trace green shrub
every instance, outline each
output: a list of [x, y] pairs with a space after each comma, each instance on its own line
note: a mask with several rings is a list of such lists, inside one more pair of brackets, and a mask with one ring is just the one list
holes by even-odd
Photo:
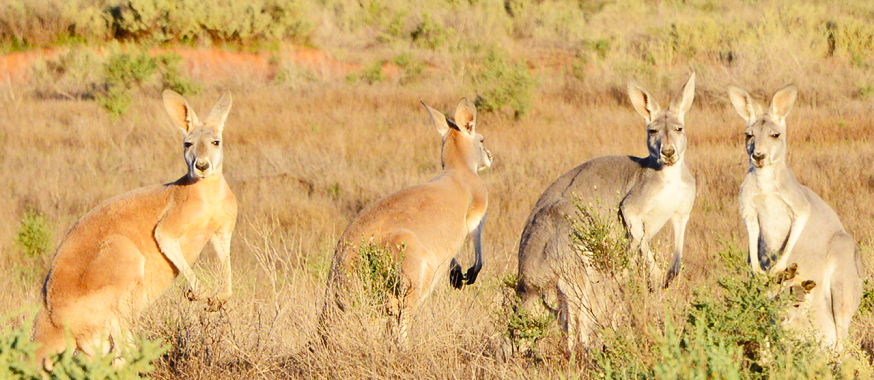
[[102, 65], [102, 59], [87, 49], [72, 49], [54, 59], [40, 59], [31, 66], [30, 72], [35, 88], [36, 96], [44, 98], [51, 98], [58, 97], [76, 99], [89, 99], [94, 97], [99, 85], [103, 80], [103, 72], [94, 68]]
[[[634, 377], [644, 379], [825, 379], [846, 378], [847, 374], [856, 374], [857, 378], [870, 378], [870, 369], [854, 354], [848, 355], [839, 362], [833, 362], [820, 345], [797, 332], [784, 329], [779, 322], [791, 301], [783, 290], [775, 296], [775, 287], [780, 287], [766, 276], [749, 276], [746, 263], [740, 258], [745, 254], [736, 249], [719, 252], [727, 271], [717, 282], [716, 289], [702, 288], [694, 291], [694, 299], [680, 324], [668, 317], [664, 318], [662, 327], [653, 325], [635, 328], [627, 326], [620, 327], [618, 331], [606, 334], [605, 350], [596, 353], [594, 357], [597, 370], [604, 378], [621, 379]], [[649, 334], [655, 337], [655, 344], [648, 346], [629, 346], [623, 341], [629, 337]]]
[[309, 3], [302, 1], [261, 0], [242, 2], [228, 2], [220, 0], [194, 1], [146, 0], [125, 0], [120, 5], [110, 8], [107, 15], [114, 27], [118, 36], [139, 41], [150, 41], [159, 43], [171, 41], [191, 42], [216, 41], [247, 43], [262, 41], [289, 39], [303, 42], [307, 40], [312, 27], [304, 17], [309, 14], [308, 9]]
[[524, 115], [531, 106], [532, 92], [536, 84], [536, 80], [528, 71], [526, 63], [513, 61], [506, 53], [494, 48], [487, 50], [484, 58], [479, 63], [479, 67], [473, 74], [473, 80], [479, 94], [475, 103], [478, 110], [485, 112], [494, 112], [506, 106], [512, 109], [517, 119]]
[[[0, 378], [7, 379], [38, 380], [44, 379], [85, 380], [113, 380], [142, 379], [141, 375], [151, 373], [155, 368], [151, 363], [165, 353], [168, 347], [159, 341], [151, 341], [142, 337], [134, 339], [137, 349], [121, 354], [125, 362], [124, 366], [116, 367], [111, 364], [116, 355], [112, 353], [106, 356], [90, 359], [76, 353], [71, 346], [64, 352], [52, 358], [53, 368], [51, 374], [42, 374], [40, 364], [35, 363], [34, 356], [38, 345], [29, 339], [35, 313], [18, 311], [0, 317], [0, 325], [4, 326], [0, 339]], [[18, 327], [13, 327], [15, 319], [24, 314], [27, 315], [25, 323]]]
[[177, 53], [172, 52], [159, 55], [156, 57], [158, 69], [162, 75], [162, 87], [171, 89], [183, 95], [194, 94], [199, 94], [203, 89], [190, 79], [182, 75], [179, 70], [179, 64], [181, 60], [181, 56]]
[[419, 47], [431, 49], [436, 49], [445, 43], [452, 29], [447, 29], [441, 24], [433, 20], [430, 14], [426, 13], [422, 15], [422, 19], [410, 34], [411, 40], [413, 44]]
[[[141, 90], [170, 88], [183, 94], [195, 94], [201, 91], [201, 87], [181, 74], [179, 68], [181, 57], [178, 53], [166, 53], [153, 56], [146, 51], [130, 52], [114, 52], [103, 58], [83, 49], [72, 49], [56, 59], [36, 61], [31, 71], [36, 83], [36, 95], [42, 97], [59, 97], [79, 99], [93, 99], [113, 116], [117, 117], [124, 113]], [[103, 69], [95, 70], [95, 66]]]
[[383, 61], [376, 61], [370, 66], [361, 71], [360, 78], [361, 80], [369, 84], [373, 84], [381, 82], [385, 80], [385, 76], [382, 71]]
[[373, 305], [384, 305], [390, 300], [403, 296], [401, 265], [403, 258], [403, 246], [399, 257], [395, 258], [389, 249], [370, 243], [362, 243], [357, 251], [359, 258], [354, 270], [355, 277], [358, 281], [363, 292], [362, 303]]
[[401, 78], [398, 80], [402, 84], [407, 84], [418, 80], [424, 73], [424, 66], [421, 61], [416, 60], [409, 54], [404, 53], [394, 57], [393, 61], [402, 72]]
[[604, 215], [593, 206], [588, 205], [580, 200], [574, 198], [573, 203], [577, 211], [575, 216], [566, 216], [571, 225], [571, 249], [575, 258], [583, 259], [596, 270], [600, 273], [615, 277], [630, 267], [631, 257], [629, 250], [629, 242], [624, 231], [616, 220], [612, 220], [607, 218], [616, 219], [614, 214]]
[[38, 212], [34, 211], [28, 211], [22, 217], [19, 222], [19, 226], [15, 241], [23, 254], [28, 257], [33, 258], [41, 256], [50, 251], [52, 237], [51, 228], [48, 221], [45, 216]]
[[538, 357], [538, 342], [551, 335], [551, 328], [554, 324], [555, 319], [553, 315], [549, 313], [528, 312], [517, 306], [522, 302], [514, 293], [519, 279], [514, 275], [510, 274], [502, 279], [501, 284], [504, 288], [505, 301], [501, 309], [494, 311], [498, 325], [508, 326], [502, 335], [513, 344], [513, 351], [533, 357]]

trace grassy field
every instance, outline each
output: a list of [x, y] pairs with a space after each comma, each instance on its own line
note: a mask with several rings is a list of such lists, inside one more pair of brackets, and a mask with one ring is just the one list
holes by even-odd
[[[787, 82], [797, 83], [801, 97], [788, 119], [789, 165], [797, 177], [833, 207], [858, 244], [866, 280], [874, 269], [874, 147], [871, 143], [874, 47], [873, 7], [864, 2], [768, 1], [762, 3], [693, 1], [420, 1], [402, 5], [391, 2], [295, 2], [300, 28], [223, 42], [211, 28], [186, 39], [168, 32], [114, 33], [99, 28], [69, 29], [69, 19], [102, 11], [83, 2], [62, 7], [51, 0], [0, 5], [0, 38], [9, 58], [27, 51], [45, 60], [29, 62], [26, 71], [0, 70], [0, 252], [0, 311], [36, 304], [54, 250], [76, 220], [105, 199], [142, 186], [173, 181], [185, 173], [180, 134], [169, 122], [160, 100], [160, 89], [183, 82], [196, 111], [205, 114], [223, 89], [231, 89], [235, 100], [225, 131], [225, 175], [241, 206], [231, 251], [236, 294], [224, 310], [214, 313], [186, 300], [179, 281], [146, 314], [139, 326], [148, 338], [166, 340], [171, 350], [157, 361], [153, 378], [535, 378], [596, 378], [604, 371], [597, 352], [564, 353], [554, 324], [537, 344], [537, 354], [501, 356], [511, 299], [504, 281], [516, 272], [516, 252], [523, 224], [540, 193], [558, 176], [588, 159], [607, 154], [646, 155], [644, 122], [628, 102], [624, 82], [636, 78], [664, 106], [693, 70], [698, 74], [696, 100], [686, 119], [688, 140], [687, 162], [697, 182], [698, 196], [687, 230], [683, 272], [670, 288], [625, 301], [647, 326], [631, 326], [646, 336], [641, 351], [651, 350], [672, 321], [682, 329], [691, 301], [701, 294], [718, 294], [716, 279], [736, 275], [725, 255], [741, 260], [746, 234], [738, 212], [737, 194], [747, 166], [743, 145], [744, 122], [729, 105], [724, 86], [735, 83], [763, 100]], [[394, 191], [429, 180], [440, 168], [440, 139], [420, 101], [449, 114], [460, 97], [482, 98], [478, 126], [496, 160], [481, 176], [490, 190], [484, 241], [485, 266], [476, 284], [460, 291], [441, 284], [423, 308], [411, 333], [413, 348], [400, 352], [380, 333], [382, 322], [364, 313], [350, 315], [338, 347], [310, 351], [330, 260], [339, 234], [364, 206]], [[182, 55], [178, 64], [159, 63], [138, 80], [109, 70], [112, 57], [141, 54], [130, 41], [150, 41], [144, 58], [172, 49]], [[874, 315], [867, 297], [850, 330], [852, 355], [868, 364], [874, 351]], [[206, 284], [217, 281], [211, 248], [206, 250], [194, 269]], [[654, 244], [664, 267], [670, 258], [670, 227], [665, 227]], [[41, 25], [14, 24], [16, 12], [48, 12]], [[115, 115], [102, 99], [115, 99], [114, 87], [132, 100]], [[469, 243], [458, 256], [464, 267], [473, 259]], [[657, 365], [659, 354], [643, 355], [644, 365]], [[45, 244], [21, 243], [23, 231]], [[17, 315], [5, 324], [18, 327], [27, 318]], [[191, 51], [215, 58], [198, 62]], [[144, 1], [123, 2], [129, 11]]]

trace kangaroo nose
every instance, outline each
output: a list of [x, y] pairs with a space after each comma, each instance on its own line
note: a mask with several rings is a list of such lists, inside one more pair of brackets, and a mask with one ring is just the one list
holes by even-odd
[[206, 170], [210, 167], [209, 162], [205, 161], [197, 161], [195, 164], [195, 168], [201, 171], [205, 171]]
[[665, 148], [663, 148], [661, 153], [666, 157], [672, 157], [676, 152], [675, 148], [673, 146], [669, 146]]
[[761, 152], [754, 152], [752, 156], [752, 158], [758, 161], [759, 160], [763, 160], [761, 159], [765, 158], [765, 154]]

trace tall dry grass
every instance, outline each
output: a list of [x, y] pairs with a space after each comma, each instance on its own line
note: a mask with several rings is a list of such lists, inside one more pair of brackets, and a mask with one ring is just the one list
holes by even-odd
[[[797, 178], [831, 204], [859, 245], [865, 279], [874, 271], [874, 147], [871, 143], [872, 28], [858, 21], [873, 11], [867, 2], [709, 1], [669, 1], [551, 2], [488, 0], [450, 3], [325, 1], [307, 15], [316, 18], [308, 41], [326, 51], [345, 68], [325, 70], [299, 62], [283, 48], [275, 51], [270, 75], [250, 75], [250, 67], [240, 67], [236, 76], [212, 77], [202, 71], [204, 93], [190, 97], [195, 109], [205, 113], [223, 87], [233, 90], [235, 101], [225, 132], [225, 174], [241, 206], [231, 251], [236, 295], [222, 312], [212, 313], [186, 299], [176, 285], [147, 312], [138, 327], [151, 337], [167, 340], [173, 348], [160, 360], [155, 378], [224, 378], [242, 376], [262, 378], [518, 378], [591, 377], [592, 360], [584, 351], [570, 358], [561, 348], [556, 327], [539, 345], [537, 357], [513, 356], [501, 361], [500, 349], [512, 300], [503, 281], [515, 272], [518, 239], [531, 207], [545, 188], [562, 173], [593, 157], [610, 154], [646, 155], [644, 124], [624, 95], [625, 80], [636, 78], [664, 105], [690, 71], [697, 71], [699, 85], [695, 103], [687, 118], [688, 161], [700, 191], [687, 230], [683, 271], [668, 291], [649, 294], [633, 306], [644, 309], [635, 320], [657, 324], [668, 318], [678, 322], [696, 291], [709, 291], [725, 266], [716, 253], [743, 245], [746, 234], [737, 211], [737, 193], [747, 167], [743, 146], [743, 122], [729, 105], [723, 88], [729, 83], [744, 86], [762, 99], [787, 82], [797, 82], [801, 99], [788, 119], [789, 163]], [[537, 79], [529, 111], [517, 120], [509, 109], [479, 114], [479, 126], [496, 163], [481, 175], [491, 191], [484, 241], [485, 266], [476, 285], [457, 292], [441, 284], [423, 307], [411, 332], [412, 349], [400, 352], [380, 333], [381, 322], [364, 313], [353, 313], [342, 327], [342, 344], [326, 350], [312, 345], [331, 255], [339, 234], [364, 206], [399, 189], [429, 180], [439, 168], [440, 141], [419, 101], [448, 112], [460, 97], [482, 95], [483, 87], [475, 79], [490, 48], [524, 64]], [[173, 181], [185, 172], [179, 134], [166, 120], [157, 89], [143, 88], [126, 114], [116, 120], [92, 101], [44, 99], [25, 78], [0, 78], [0, 211], [0, 310], [11, 310], [22, 304], [35, 304], [52, 255], [29, 259], [14, 242], [26, 213], [45, 215], [55, 248], [78, 218], [107, 198], [141, 186]], [[851, 345], [874, 353], [874, 317], [868, 308], [857, 315], [851, 328]], [[28, 28], [61, 31], [65, 27], [2, 23], [15, 13], [5, 10], [0, 15], [0, 36], [7, 39], [9, 25], [26, 36]], [[206, 284], [216, 282], [211, 251], [207, 249], [195, 269]], [[654, 245], [662, 263], [668, 262], [670, 228], [664, 228]], [[473, 260], [470, 246], [458, 255], [463, 263]], [[54, 11], [52, 0], [32, 4]], [[383, 70], [365, 75], [361, 67]], [[423, 28], [426, 12], [433, 25]]]
[[[316, 378], [341, 377], [493, 377], [552, 376], [580, 366], [557, 352], [542, 364], [519, 358], [503, 363], [491, 357], [492, 342], [504, 332], [500, 315], [505, 298], [501, 278], [515, 272], [518, 238], [531, 206], [546, 186], [561, 173], [592, 157], [607, 154], [646, 154], [643, 121], [625, 102], [603, 101], [594, 104], [565, 97], [569, 84], [546, 85], [538, 92], [529, 116], [519, 121], [504, 113], [481, 114], [480, 128], [497, 161], [483, 176], [491, 193], [484, 244], [486, 265], [477, 285], [458, 292], [442, 284], [424, 307], [412, 332], [414, 349], [399, 353], [378, 335], [353, 330], [347, 345], [327, 351], [308, 351], [320, 305], [327, 268], [337, 236], [361, 208], [380, 197], [407, 186], [427, 181], [439, 167], [439, 140], [418, 100], [446, 110], [464, 93], [447, 81], [437, 80], [425, 87], [398, 87], [393, 85], [318, 87], [295, 91], [273, 87], [238, 90], [227, 126], [225, 173], [242, 207], [232, 248], [236, 295], [224, 312], [210, 313], [186, 300], [176, 286], [146, 313], [140, 328], [174, 345], [159, 367], [158, 378], [223, 378], [230, 374]], [[136, 187], [170, 181], [185, 173], [178, 133], [168, 125], [156, 94], [137, 101], [127, 116], [115, 121], [90, 102], [25, 100], [0, 104], [3, 153], [0, 163], [3, 196], [0, 207], [8, 212], [0, 223], [3, 268], [0, 310], [37, 302], [39, 286], [50, 259], [24, 260], [12, 242], [20, 216], [33, 209], [48, 216], [56, 245], [79, 217], [103, 200]], [[746, 166], [742, 145], [743, 122], [727, 104], [694, 106], [688, 117], [688, 161], [700, 190], [688, 229], [683, 272], [667, 293], [654, 295], [657, 301], [683, 305], [695, 289], [706, 288], [722, 268], [713, 255], [727, 245], [741, 246], [745, 235], [738, 213], [736, 197]], [[790, 166], [799, 178], [833, 206], [861, 247], [865, 277], [871, 274], [874, 148], [870, 144], [870, 123], [857, 104], [836, 103], [814, 108], [802, 103], [789, 117]], [[869, 314], [855, 319], [851, 334], [856, 345], [869, 336], [874, 319]], [[209, 281], [215, 266], [208, 251], [196, 267], [199, 275]], [[668, 230], [655, 243], [662, 262], [668, 262]], [[192, 99], [196, 110], [208, 106], [217, 93], [209, 91]], [[350, 326], [380, 322], [350, 318]], [[469, 248], [459, 255], [464, 260], [472, 260]]]

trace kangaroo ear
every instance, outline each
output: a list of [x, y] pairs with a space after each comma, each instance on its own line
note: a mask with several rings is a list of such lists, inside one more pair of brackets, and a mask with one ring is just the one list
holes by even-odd
[[650, 123], [655, 117], [660, 110], [659, 105], [645, 89], [634, 81], [630, 81], [627, 85], [628, 92], [631, 102], [638, 113], [644, 117], [647, 123]]
[[229, 91], [225, 90], [217, 102], [207, 118], [205, 124], [215, 127], [220, 132], [222, 131], [226, 120], [232, 105], [232, 98]]
[[748, 124], [752, 124], [762, 112], [761, 106], [757, 103], [747, 91], [738, 87], [733, 86], [729, 86], [728, 90], [729, 98], [735, 109], [742, 118], [746, 120]]
[[190, 132], [194, 125], [198, 123], [197, 117], [186, 99], [174, 91], [168, 89], [163, 91], [163, 102], [166, 110], [175, 124], [186, 134]]
[[420, 103], [426, 108], [429, 113], [434, 124], [441, 136], [445, 136], [451, 127], [452, 128], [457, 130], [459, 129], [455, 124], [448, 121], [444, 115], [440, 112], [428, 106], [423, 102]]
[[784, 123], [786, 118], [793, 106], [797, 98], [797, 89], [795, 85], [791, 84], [779, 90], [773, 96], [769, 109], [769, 116], [777, 122], [780, 123]]
[[695, 74], [694, 71], [678, 95], [673, 98], [669, 107], [669, 110], [675, 111], [680, 121], [683, 122], [685, 113], [688, 112], [691, 107], [694, 98], [695, 86]]
[[474, 135], [475, 131], [476, 115], [476, 107], [466, 98], [462, 98], [457, 105], [455, 116], [455, 122], [458, 128], [470, 135]]

